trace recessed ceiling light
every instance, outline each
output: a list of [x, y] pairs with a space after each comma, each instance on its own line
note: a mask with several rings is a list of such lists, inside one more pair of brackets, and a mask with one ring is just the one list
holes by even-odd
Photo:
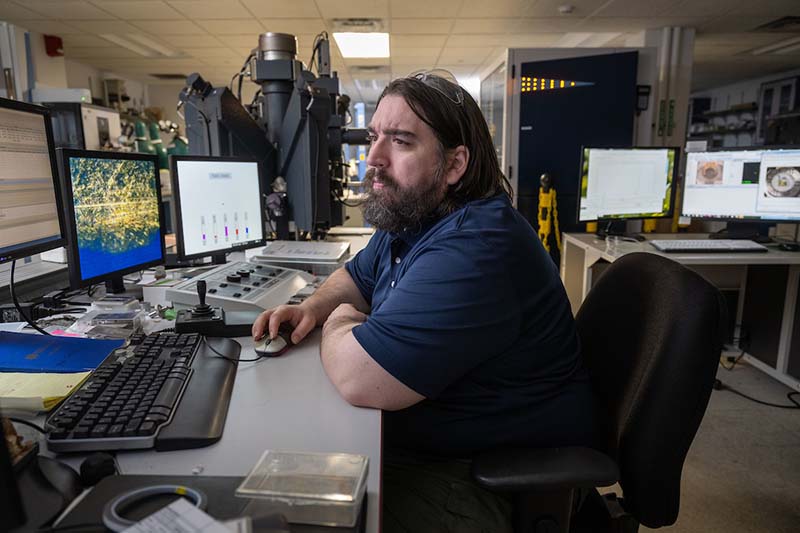
[[333, 36], [338, 46], [341, 53], [344, 58], [386, 58], [390, 57], [389, 39], [389, 33], [334, 32]]
[[157, 57], [159, 53], [146, 47], [133, 42], [125, 38], [115, 34], [99, 34], [100, 37], [106, 40], [123, 47], [145, 57]]
[[138, 34], [127, 34], [127, 37], [132, 40], [165, 56], [170, 57], [179, 57], [181, 53], [158, 42], [144, 35]]

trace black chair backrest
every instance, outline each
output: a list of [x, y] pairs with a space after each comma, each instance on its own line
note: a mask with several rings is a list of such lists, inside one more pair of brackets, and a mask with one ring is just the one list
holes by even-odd
[[654, 254], [635, 253], [623, 256], [608, 267], [587, 296], [576, 317], [585, 362], [589, 370], [599, 409], [598, 447], [618, 462], [626, 510], [644, 525], [653, 528], [675, 523], [678, 514], [682, 465], [708, 404], [721, 352], [726, 313], [724, 300], [718, 290], [698, 274], [675, 262]]

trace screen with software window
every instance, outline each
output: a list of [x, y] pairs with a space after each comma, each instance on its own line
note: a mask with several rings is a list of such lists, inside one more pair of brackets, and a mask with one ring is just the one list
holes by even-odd
[[160, 186], [156, 156], [141, 154], [71, 150], [63, 150], [63, 162], [68, 218], [71, 235], [69, 248], [71, 275], [74, 286], [84, 286], [93, 282], [120, 279], [122, 275], [164, 262], [164, 217], [161, 205]]
[[795, 221], [800, 220], [800, 150], [745, 149], [726, 151], [688, 153], [686, 159], [685, 183], [682, 207], [682, 214], [689, 217], [714, 219]]
[[48, 136], [49, 114], [41, 107], [0, 99], [0, 263], [57, 247], [63, 245], [63, 236], [60, 221], [60, 208], [53, 161], [54, 157], [52, 138]]
[[627, 149], [583, 148], [581, 164], [581, 179], [578, 212], [578, 222], [594, 221], [600, 219], [627, 219], [671, 217], [674, 194], [675, 173], [678, 148], [633, 148]]
[[171, 161], [173, 192], [176, 201], [177, 239], [180, 258], [195, 258], [218, 255], [233, 251], [256, 247], [265, 244], [264, 211], [262, 207], [260, 165], [255, 161], [195, 156], [172, 156]]

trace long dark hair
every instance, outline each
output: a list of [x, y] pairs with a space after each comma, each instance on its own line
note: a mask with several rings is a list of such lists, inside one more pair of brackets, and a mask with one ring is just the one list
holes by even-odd
[[440, 210], [449, 213], [471, 201], [491, 197], [504, 191], [511, 198], [513, 194], [510, 183], [501, 171], [487, 123], [475, 101], [468, 92], [459, 86], [441, 77], [428, 75], [424, 77], [397, 78], [383, 90], [378, 102], [387, 95], [400, 95], [416, 115], [433, 130], [438, 141], [443, 166], [446, 152], [464, 144], [469, 151], [469, 160], [465, 173], [457, 184], [450, 187]]

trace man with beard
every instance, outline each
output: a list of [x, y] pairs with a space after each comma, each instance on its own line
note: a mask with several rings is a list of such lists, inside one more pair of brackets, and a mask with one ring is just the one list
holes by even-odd
[[503, 497], [482, 490], [469, 479], [470, 457], [478, 452], [502, 446], [552, 446], [585, 445], [591, 442], [593, 406], [588, 377], [579, 360], [579, 344], [570, 307], [556, 268], [529, 224], [512, 206], [510, 186], [500, 170], [486, 122], [472, 97], [455, 83], [431, 72], [393, 81], [382, 94], [369, 128], [371, 139], [363, 217], [378, 229], [368, 245], [303, 303], [266, 310], [253, 325], [253, 337], [276, 336], [281, 322], [293, 326], [292, 340], [297, 344], [316, 326], [323, 326], [321, 358], [325, 371], [342, 396], [353, 405], [384, 409], [383, 531], [510, 531], [511, 504]]

